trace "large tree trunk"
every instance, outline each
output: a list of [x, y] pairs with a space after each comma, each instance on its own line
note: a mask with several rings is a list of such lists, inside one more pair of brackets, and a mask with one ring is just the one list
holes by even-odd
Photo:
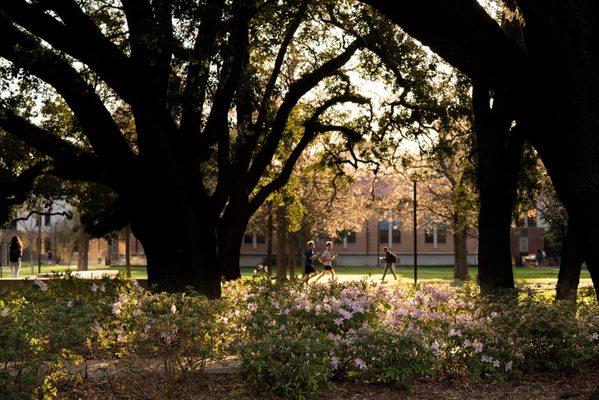
[[467, 249], [467, 228], [460, 228], [455, 231], [453, 235], [454, 255], [454, 279], [465, 280], [468, 276]]
[[219, 223], [218, 236], [218, 254], [220, 267], [223, 278], [228, 281], [241, 278], [240, 263], [240, 254], [244, 236], [247, 228], [248, 222], [247, 212], [239, 208], [234, 211], [229, 208], [224, 216]]
[[571, 218], [568, 223], [567, 232], [562, 242], [561, 261], [556, 290], [556, 299], [576, 299], [579, 283], [582, 264], [584, 259], [580, 243], [575, 234], [576, 229]]
[[173, 177], [183, 178], [176, 174], [168, 174], [167, 170], [159, 165], [152, 165], [150, 169], [151, 173], [146, 173], [146, 179], [134, 182], [126, 199], [132, 232], [142, 244], [147, 258], [148, 285], [158, 291], [181, 292], [191, 288], [210, 298], [220, 297], [221, 291], [221, 274], [218, 266], [216, 224], [220, 212], [212, 207], [211, 203], [201, 196], [196, 185], [185, 185], [186, 180], [172, 182]]
[[510, 246], [510, 229], [517, 186], [517, 178], [524, 141], [511, 128], [511, 121], [506, 110], [503, 96], [496, 93], [491, 108], [488, 88], [474, 84], [473, 98], [478, 164], [478, 186], [480, 202], [479, 219], [478, 279], [483, 289], [514, 288], [514, 282]]

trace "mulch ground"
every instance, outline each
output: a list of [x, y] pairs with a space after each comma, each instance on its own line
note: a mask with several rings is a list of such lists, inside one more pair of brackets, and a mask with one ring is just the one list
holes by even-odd
[[[533, 399], [551, 399], [586, 400], [599, 386], [599, 368], [595, 368], [587, 373], [574, 375], [558, 372], [529, 374], [520, 379], [500, 383], [477, 380], [463, 380], [430, 379], [417, 381], [410, 393], [391, 387], [374, 384], [350, 382], [336, 382], [333, 388], [318, 395], [316, 399], [379, 399], [383, 400], [402, 399], [440, 400]], [[247, 389], [240, 375], [203, 375], [174, 380], [161, 375], [146, 375], [142, 376], [110, 377], [95, 379], [61, 388], [61, 398], [67, 399], [112, 400], [163, 400], [167, 399], [188, 400], [218, 400], [222, 399], [249, 400], [270, 398]]]

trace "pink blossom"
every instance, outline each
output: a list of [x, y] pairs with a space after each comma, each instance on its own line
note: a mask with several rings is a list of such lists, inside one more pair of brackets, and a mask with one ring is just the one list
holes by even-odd
[[360, 357], [356, 357], [354, 361], [356, 366], [360, 369], [363, 370], [367, 369], [367, 365]]
[[432, 346], [430, 346], [433, 351], [438, 352], [440, 348], [439, 342], [435, 341], [430, 345]]
[[335, 356], [332, 356], [330, 362], [333, 369], [337, 369], [339, 362], [339, 358]]
[[513, 362], [511, 361], [510, 361], [505, 364], [505, 371], [507, 371], [511, 370], [513, 366]]

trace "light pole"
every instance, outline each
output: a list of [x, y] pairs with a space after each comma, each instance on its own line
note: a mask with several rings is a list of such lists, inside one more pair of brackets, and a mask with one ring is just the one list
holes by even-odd
[[414, 285], [417, 286], [417, 258], [418, 254], [417, 245], [417, 182], [415, 179], [413, 182], [413, 229], [414, 251], [414, 262], [413, 266], [414, 272]]

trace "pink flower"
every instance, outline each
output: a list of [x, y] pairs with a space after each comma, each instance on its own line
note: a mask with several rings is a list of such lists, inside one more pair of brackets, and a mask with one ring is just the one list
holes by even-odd
[[475, 351], [477, 353], [481, 353], [483, 349], [483, 345], [482, 343], [477, 341], [474, 345]]
[[343, 322], [343, 318], [338, 317], [340, 318], [336, 318], [335, 317], [334, 322], [336, 325], [341, 325]]
[[96, 292], [98, 289], [98, 287], [95, 282], [91, 285], [90, 289], [92, 292]]
[[140, 316], [142, 314], [141, 310], [137, 309], [135, 309], [132, 313], [133, 316], [136, 317]]
[[161, 339], [166, 343], [164, 344], [170, 345], [172, 341], [172, 339], [171, 335], [166, 332], [161, 332], [160, 335]]
[[333, 368], [333, 369], [337, 369], [339, 362], [339, 358], [335, 356], [332, 356], [330, 362], [330, 363]]
[[505, 364], [505, 371], [507, 371], [511, 370], [513, 366], [513, 362], [511, 361], [510, 361]]
[[469, 347], [472, 346], [472, 343], [469, 339], [465, 339], [463, 343], [464, 348], [465, 347]]
[[498, 368], [500, 367], [500, 362], [497, 360], [496, 359], [493, 363], [493, 367]]
[[258, 307], [257, 306], [255, 303], [249, 303], [248, 305], [248, 309], [251, 311], [256, 311]]
[[354, 361], [356, 366], [360, 369], [363, 370], [367, 369], [367, 365], [360, 357], [356, 357]]
[[435, 351], [436, 352], [438, 352], [440, 348], [439, 342], [435, 341], [431, 344], [431, 349]]

